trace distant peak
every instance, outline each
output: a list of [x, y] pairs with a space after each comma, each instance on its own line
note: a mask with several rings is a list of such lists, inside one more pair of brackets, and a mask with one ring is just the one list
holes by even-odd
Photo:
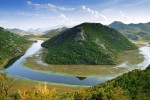
[[114, 22], [110, 24], [125, 24], [123, 22], [119, 21], [114, 21]]

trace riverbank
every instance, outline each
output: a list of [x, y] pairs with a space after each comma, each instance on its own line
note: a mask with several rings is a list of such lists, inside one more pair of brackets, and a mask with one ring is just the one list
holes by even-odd
[[27, 43], [22, 45], [22, 52], [15, 56], [9, 57], [11, 58], [6, 59], [4, 63], [0, 65], [0, 70], [4, 69], [10, 66], [22, 56], [24, 55], [27, 49], [31, 46], [32, 42], [30, 41]]
[[31, 90], [36, 88], [34, 87], [37, 86], [39, 84], [43, 84], [44, 85], [46, 83], [48, 88], [48, 89], [52, 90], [50, 89], [56, 89], [60, 94], [63, 93], [67, 93], [75, 91], [79, 89], [80, 88], [81, 88], [85, 89], [89, 87], [90, 86], [78, 86], [72, 85], [58, 84], [48, 82], [41, 82], [28, 79], [16, 77], [8, 76], [8, 81], [9, 79], [8, 84], [11, 84], [15, 79], [15, 83], [13, 85], [13, 90], [11, 91], [16, 90], [14, 91], [18, 90], [22, 90], [25, 91], [31, 89]]
[[[102, 77], [109, 75], [107, 74], [114, 75], [121, 73], [125, 69], [123, 68], [117, 68], [113, 65], [52, 65], [46, 64], [43, 60], [44, 57], [41, 56], [45, 55], [43, 53], [43, 51], [41, 51], [35, 54], [30, 57], [28, 57], [24, 63], [25, 66], [34, 70], [47, 73], [51, 73], [67, 75], [74, 76], [85, 77], [94, 76], [98, 77], [100, 76], [104, 76]], [[119, 66], [120, 63], [121, 64], [125, 62], [127, 62], [131, 64], [137, 64], [141, 63], [144, 59], [142, 55], [140, 53], [139, 55], [139, 50], [133, 50], [122, 53], [119, 56], [117, 61]], [[45, 49], [44, 52], [46, 52]]]
[[[43, 41], [39, 40], [37, 42], [33, 43], [33, 45], [29, 48], [24, 56], [23, 56], [16, 62], [10, 67], [6, 69], [6, 72], [10, 75], [16, 76], [39, 81], [46, 82], [61, 84], [80, 85], [85, 86], [83, 85], [91, 86], [111, 79], [115, 77], [131, 70], [136, 69], [136, 65], [135, 67], [134, 64], [139, 64], [141, 59], [141, 55], [140, 55], [138, 50], [134, 51], [127, 52], [123, 53], [120, 57], [122, 59], [123, 63], [121, 61], [121, 65], [114, 66], [110, 66], [104, 65], [106, 66], [101, 66], [87, 65], [89, 66], [81, 65], [77, 65], [79, 66], [73, 65], [64, 65], [58, 66], [54, 65], [48, 70], [44, 68], [49, 65], [43, 62], [42, 61], [42, 57], [40, 56], [42, 53], [41, 51], [42, 49], [40, 45]], [[30, 68], [28, 68], [24, 67], [23, 63], [27, 61], [26, 57], [27, 58], [34, 57], [32, 56], [36, 57], [32, 60], [32, 59], [28, 61], [32, 61], [39, 65], [38, 68], [41, 68], [45, 70], [46, 71], [40, 70], [33, 70]], [[124, 59], [128, 59], [128, 62], [124, 62], [127, 61]], [[129, 64], [130, 61], [132, 61], [132, 64]], [[52, 69], [56, 70], [55, 73]], [[135, 57], [135, 58], [132, 57], [136, 56]], [[122, 60], [118, 61], [119, 62]], [[128, 54], [128, 58], [127, 56]]]
[[[28, 74], [29, 73], [25, 70], [27, 69], [21, 69], [23, 70], [19, 69], [22, 68], [21, 63], [24, 59], [24, 58], [29, 56], [33, 54], [39, 50], [41, 49], [40, 45], [38, 45], [36, 44], [41, 43], [44, 41], [37, 41], [38, 43], [33, 43], [23, 56], [22, 56], [14, 63], [12, 64], [14, 65], [9, 65], [11, 66], [7, 68], [2, 72], [4, 72], [8, 73], [8, 77], [10, 85], [12, 83], [15, 78], [16, 80], [14, 86], [13, 86], [15, 90], [22, 89], [22, 90], [26, 90], [30, 89], [35, 88], [36, 85], [40, 84], [44, 84], [46, 82], [43, 82], [32, 80], [29, 79], [18, 75], [12, 72], [14, 71], [18, 73], [22, 73], [20, 74], [24, 73]], [[85, 88], [88, 86], [84, 86], [70, 85], [62, 84], [58, 83], [60, 84], [48, 82], [47, 83], [49, 89], [54, 89], [54, 88], [60, 92], [60, 93], [65, 92], [71, 92], [76, 90], [80, 88]], [[37, 75], [36, 77], [38, 77]], [[17, 76], [19, 77], [16, 77]]]

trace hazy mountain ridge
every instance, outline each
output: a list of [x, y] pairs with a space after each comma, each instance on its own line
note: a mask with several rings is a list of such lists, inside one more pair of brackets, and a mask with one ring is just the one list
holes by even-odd
[[28, 35], [29, 33], [28, 32], [17, 28], [12, 28], [14, 29], [6, 29], [9, 31], [13, 33], [15, 33], [19, 35]]
[[109, 25], [108, 26], [112, 28], [114, 28], [120, 32], [128, 38], [132, 40], [150, 40], [150, 21], [149, 23], [145, 23], [133, 24], [134, 23], [130, 24], [125, 24], [121, 22], [117, 21], [114, 22]]
[[21, 35], [31, 35], [31, 34], [35, 35], [39, 35], [44, 34], [44, 30], [40, 29], [41, 28], [35, 29], [31, 29], [27, 30], [27, 31], [16, 28], [12, 28], [14, 29], [6, 29], [9, 31], [16, 34]]
[[64, 27], [61, 28], [53, 29], [43, 32], [46, 33], [41, 36], [43, 38], [51, 38], [57, 35], [58, 35], [63, 32], [67, 30], [68, 29], [70, 28]]

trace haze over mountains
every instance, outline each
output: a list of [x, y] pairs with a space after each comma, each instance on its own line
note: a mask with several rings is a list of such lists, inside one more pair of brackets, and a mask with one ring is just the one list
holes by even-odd
[[[150, 40], [150, 22], [146, 23], [132, 24], [134, 23], [129, 24], [125, 24], [122, 22], [118, 21], [114, 21], [114, 22], [108, 25], [110, 27], [115, 29], [121, 33], [129, 39], [134, 40]], [[66, 27], [62, 27], [60, 26], [59, 28], [49, 29], [45, 29], [47, 30], [39, 28], [37, 29], [28, 29], [27, 31], [16, 28], [11, 29], [7, 29], [8, 31], [21, 35], [30, 35], [32, 34], [37, 35], [41, 35], [41, 37], [48, 38], [50, 38], [57, 35], [66, 30], [70, 28]]]
[[12, 28], [14, 29], [7, 29], [8, 31], [21, 35], [29, 35], [34, 34], [35, 35], [39, 35], [43, 34], [45, 30], [39, 29], [41, 28], [35, 29], [31, 29], [27, 30], [27, 31], [16, 28]]
[[68, 29], [70, 28], [65, 27], [61, 27], [63, 28], [52, 29], [44, 32], [44, 33], [45, 34], [40, 37], [47, 38], [51, 38], [67, 30]]
[[146, 23], [132, 24], [134, 23], [129, 24], [125, 24], [121, 22], [117, 21], [114, 22], [109, 25], [108, 26], [112, 28], [114, 28], [120, 32], [128, 38], [132, 40], [150, 40], [150, 22]]

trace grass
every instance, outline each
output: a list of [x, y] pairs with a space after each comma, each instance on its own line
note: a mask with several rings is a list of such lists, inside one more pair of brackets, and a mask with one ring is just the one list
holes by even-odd
[[137, 45], [139, 47], [147, 45], [149, 42], [150, 44], [150, 41], [133, 41], [133, 43]]
[[[23, 91], [31, 89], [35, 89], [35, 86], [39, 84], [44, 84], [44, 82], [40, 82], [27, 79], [20, 78], [16, 78], [15, 84], [14, 83], [12, 91], [21, 90], [25, 90]], [[50, 89], [54, 89], [54, 88], [60, 93], [72, 92], [78, 90], [80, 88], [87, 88], [90, 86], [79, 86], [67, 85], [61, 84], [47, 83], [48, 88]], [[14, 80], [15, 78], [13, 78], [9, 76], [9, 80], [8, 84], [11, 84]]]
[[46, 38], [36, 37], [32, 37], [34, 38], [30, 38], [30, 40], [41, 40], [45, 41], [49, 39], [50, 38]]
[[126, 51], [122, 53], [119, 54], [119, 59], [118, 57], [117, 63], [121, 63], [125, 61], [129, 61], [127, 62], [131, 64], [135, 65], [133, 64], [138, 64], [144, 60], [143, 56], [140, 54], [139, 55], [139, 50], [129, 50], [131, 51]]

